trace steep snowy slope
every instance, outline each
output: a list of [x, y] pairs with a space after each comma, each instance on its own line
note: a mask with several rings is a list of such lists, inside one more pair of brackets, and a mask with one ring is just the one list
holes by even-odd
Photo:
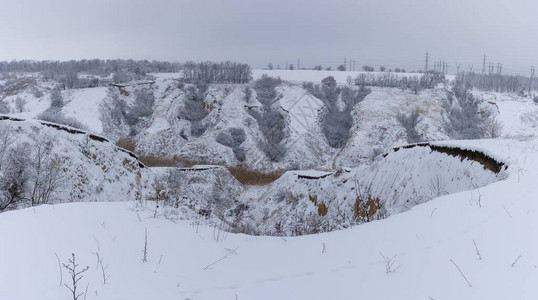
[[0, 119], [0, 180], [2, 184], [1, 207], [9, 204], [8, 208], [24, 207], [31, 204], [38, 204], [81, 201], [120, 201], [141, 199], [149, 176], [149, 170], [139, 162], [134, 154], [119, 148], [105, 138], [72, 128], [51, 123], [12, 118], [2, 115]]
[[[275, 182], [256, 200], [252, 201], [244, 200], [250, 207], [248, 214], [242, 221], [257, 229], [256, 233], [272, 235], [297, 235], [335, 230], [378, 219], [406, 211], [419, 204], [439, 196], [479, 188], [506, 177], [506, 169], [504, 163], [480, 152], [464, 151], [456, 143], [442, 146], [435, 144], [430, 145], [426, 144], [396, 149], [370, 164], [351, 169], [342, 169], [336, 172], [290, 171]], [[243, 197], [253, 197], [248, 192]]]

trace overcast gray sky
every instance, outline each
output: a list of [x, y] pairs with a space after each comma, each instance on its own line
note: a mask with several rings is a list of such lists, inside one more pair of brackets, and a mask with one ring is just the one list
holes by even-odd
[[383, 65], [413, 69], [423, 68], [426, 49], [430, 52], [432, 61], [445, 59], [452, 69], [460, 62], [465, 68], [470, 64], [481, 70], [482, 53], [486, 53], [488, 62], [503, 63], [503, 71], [528, 73], [531, 65], [538, 65], [538, 0], [352, 0], [333, 1], [303, 0], [167, 0], [2, 0], [0, 7], [0, 60], [23, 59], [46, 59], [61, 60], [91, 58], [123, 58], [168, 60], [172, 61], [231, 60], [249, 63], [256, 67], [266, 66], [270, 62], [284, 66], [286, 62], [297, 64], [297, 58], [301, 58], [301, 66], [337, 66], [345, 57], [356, 60], [357, 64]]

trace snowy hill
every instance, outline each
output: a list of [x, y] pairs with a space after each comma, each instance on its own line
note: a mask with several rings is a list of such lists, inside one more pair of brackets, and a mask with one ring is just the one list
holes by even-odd
[[[472, 191], [464, 191], [440, 197], [417, 206], [407, 212], [342, 231], [299, 237], [257, 237], [222, 232], [218, 229], [183, 221], [171, 222], [163, 218], [154, 218], [154, 208], [150, 201], [145, 208], [134, 203], [81, 203], [39, 207], [0, 214], [0, 237], [4, 246], [0, 250], [2, 264], [0, 297], [4, 299], [48, 299], [69, 298], [69, 291], [59, 283], [70, 283], [65, 268], [61, 279], [56, 253], [62, 263], [66, 263], [73, 252], [80, 267], [91, 266], [80, 282], [79, 290], [88, 291], [87, 299], [235, 299], [394, 299], [535, 299], [538, 294], [533, 283], [538, 279], [536, 272], [536, 239], [532, 233], [538, 225], [533, 196], [537, 193], [535, 182], [537, 177], [536, 141], [516, 142], [509, 140], [491, 140], [482, 142], [453, 143], [472, 149], [487, 149], [490, 155], [509, 164], [506, 179]], [[96, 251], [108, 267], [105, 275], [110, 277], [103, 283], [102, 271], [96, 264]], [[147, 232], [147, 263], [142, 262], [146, 228]], [[389, 268], [381, 254], [394, 262]], [[24, 288], [27, 281], [32, 281], [32, 289]]]
[[149, 169], [139, 162], [135, 155], [114, 145], [105, 138], [70, 127], [41, 121], [19, 119], [2, 115], [0, 119], [0, 181], [2, 185], [1, 206], [2, 210], [41, 204], [65, 202], [94, 201], [119, 201], [140, 199], [147, 184]]

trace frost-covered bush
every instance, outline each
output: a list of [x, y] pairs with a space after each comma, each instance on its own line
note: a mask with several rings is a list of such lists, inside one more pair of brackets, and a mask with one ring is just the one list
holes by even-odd
[[[26, 144], [21, 144], [13, 146], [3, 143], [0, 147], [2, 147], [1, 151], [3, 152], [1, 158], [2, 162], [0, 166], [0, 210], [4, 210], [9, 206], [21, 202], [25, 199], [25, 186], [29, 179], [29, 172], [27, 169], [28, 158], [31, 154]], [[0, 138], [4, 139], [3, 133], [0, 133]]]
[[135, 97], [133, 105], [127, 109], [125, 116], [126, 122], [131, 128], [130, 136], [133, 136], [139, 133], [146, 126], [148, 122], [148, 118], [153, 114], [153, 106], [155, 101], [155, 97], [153, 91], [149, 89], [143, 89], [135, 91]]
[[120, 91], [117, 87], [112, 86], [107, 90], [107, 95], [99, 105], [100, 119], [103, 125], [103, 132], [112, 139], [116, 139], [130, 137], [139, 133], [148, 123], [148, 119], [153, 113], [153, 107], [155, 99], [154, 92], [150, 89], [142, 88], [133, 92], [134, 100], [130, 106], [128, 103], [129, 98]]
[[398, 114], [396, 118], [400, 125], [405, 128], [406, 134], [406, 139], [408, 143], [415, 143], [423, 141], [421, 133], [419, 134], [416, 127], [423, 119], [420, 115], [418, 109], [407, 115], [405, 114]]
[[232, 128], [225, 132], [221, 132], [216, 136], [216, 141], [221, 144], [232, 149], [238, 161], [244, 161], [246, 158], [246, 154], [244, 149], [239, 146], [246, 140], [245, 133], [243, 129], [239, 128]]
[[7, 102], [4, 100], [5, 101], [0, 101], [0, 114], [9, 114], [10, 112], [10, 108]]
[[19, 97], [18, 96], [15, 100], [15, 104], [16, 112], [20, 112], [19, 113], [24, 111], [25, 106], [27, 102], [23, 98]]
[[89, 130], [86, 126], [76, 119], [72, 117], [65, 116], [60, 109], [51, 107], [44, 112], [38, 115], [37, 119], [53, 123], [61, 124], [80, 129], [85, 130]]
[[63, 97], [59, 88], [55, 88], [51, 91], [50, 98], [51, 102], [50, 107], [56, 108], [60, 108], [64, 106], [64, 102]]
[[99, 119], [101, 120], [103, 128], [103, 133], [110, 138], [116, 140], [120, 138], [128, 137], [130, 133], [130, 128], [126, 121], [128, 107], [123, 95], [121, 95], [118, 89], [112, 86], [107, 90], [107, 95], [99, 105]]
[[67, 176], [64, 170], [65, 159], [56, 154], [52, 153], [56, 140], [52, 135], [44, 134], [36, 129], [29, 136], [29, 141], [18, 143], [14, 143], [13, 135], [5, 130], [0, 131], [0, 200], [0, 210], [4, 210], [10, 206], [16, 205], [22, 202], [28, 205], [36, 205], [45, 204], [55, 199], [58, 192], [65, 188], [67, 180]]
[[281, 79], [268, 76], [265, 73], [261, 78], [255, 81], [254, 86], [257, 96], [257, 100], [265, 106], [271, 106], [274, 102], [278, 101], [277, 96], [276, 87], [282, 83]]
[[117, 70], [112, 76], [112, 81], [117, 84], [122, 83], [128, 82], [132, 80], [133, 80], [133, 78], [129, 73], [124, 70]]
[[245, 102], [250, 103], [251, 101], [252, 95], [252, 91], [250, 87], [248, 86], [246, 86], [244, 90], [244, 100]]
[[338, 87], [334, 78], [330, 76], [323, 79], [321, 86], [308, 84], [304, 85], [309, 92], [320, 99], [325, 105], [325, 110], [321, 117], [321, 129], [326, 138], [329, 145], [334, 148], [342, 148], [350, 137], [350, 130], [353, 124], [353, 119], [351, 113], [356, 104], [362, 101], [371, 91], [363, 86], [358, 89], [354, 89], [347, 87]]
[[44, 95], [43, 91], [39, 89], [36, 88], [32, 90], [32, 92], [34, 96], [34, 97], [39, 98], [43, 97]]
[[133, 105], [129, 113], [129, 119], [135, 122], [138, 122], [140, 118], [151, 116], [153, 113], [153, 106], [155, 101], [155, 97], [153, 91], [148, 89], [143, 89], [136, 92], [135, 100]]
[[493, 116], [487, 111], [482, 111], [478, 108], [481, 101], [477, 98], [468, 90], [468, 86], [462, 82], [456, 80], [455, 84], [453, 88], [453, 93], [448, 93], [448, 103], [445, 104], [446, 116], [444, 124], [444, 128], [446, 132], [451, 138], [458, 139], [478, 139], [486, 137], [486, 126], [487, 124]]
[[238, 202], [237, 200], [242, 190], [242, 186], [230, 173], [225, 167], [217, 167], [216, 168], [198, 169], [188, 170], [180, 168], [171, 169], [167, 174], [165, 187], [163, 187], [166, 200], [164, 204], [182, 209], [186, 208], [204, 217], [216, 216], [219, 218], [225, 218], [228, 214], [230, 209], [234, 208]]
[[259, 147], [271, 161], [279, 161], [286, 155], [287, 151], [283, 142], [286, 137], [286, 120], [284, 115], [278, 109], [273, 107], [273, 104], [278, 101], [278, 96], [276, 90], [276, 88], [281, 82], [280, 78], [275, 78], [264, 75], [254, 83], [254, 87], [257, 96], [257, 100], [263, 105], [261, 110], [257, 111], [248, 111], [249, 113], [257, 122], [261, 132], [265, 139], [259, 143]]
[[185, 87], [185, 100], [183, 110], [180, 111], [179, 116], [180, 118], [191, 122], [191, 135], [197, 137], [201, 136], [205, 132], [207, 128], [201, 121], [210, 113], [204, 108], [204, 102], [205, 94], [209, 86], [205, 83], [199, 83], [196, 85], [189, 85]]

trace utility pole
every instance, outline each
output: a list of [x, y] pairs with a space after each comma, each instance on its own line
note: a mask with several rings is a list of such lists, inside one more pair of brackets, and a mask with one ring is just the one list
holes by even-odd
[[300, 58], [298, 58], [297, 61], [297, 70], [301, 69], [300, 68]]
[[484, 52], [483, 59], [483, 65], [482, 74], [485, 74], [486, 58], [486, 54]]
[[461, 65], [460, 63], [456, 63], [457, 73], [458, 74], [459, 74]]
[[347, 69], [347, 58], [345, 55], [344, 60], [344, 65], [343, 63], [345, 69], [346, 67]]
[[535, 66], [531, 66], [531, 74], [529, 82], [529, 96], [530, 94], [532, 89], [532, 85], [535, 73]]
[[488, 62], [488, 75], [491, 75], [493, 72], [494, 68], [494, 64], [492, 62]]
[[500, 76], [502, 72], [502, 63], [497, 63], [497, 72]]
[[468, 65], [469, 69], [469, 72], [473, 72], [473, 70], [474, 66], [472, 65]]
[[427, 73], [428, 71], [429, 56], [429, 52], [427, 50], [425, 57], [425, 68], [424, 73]]

